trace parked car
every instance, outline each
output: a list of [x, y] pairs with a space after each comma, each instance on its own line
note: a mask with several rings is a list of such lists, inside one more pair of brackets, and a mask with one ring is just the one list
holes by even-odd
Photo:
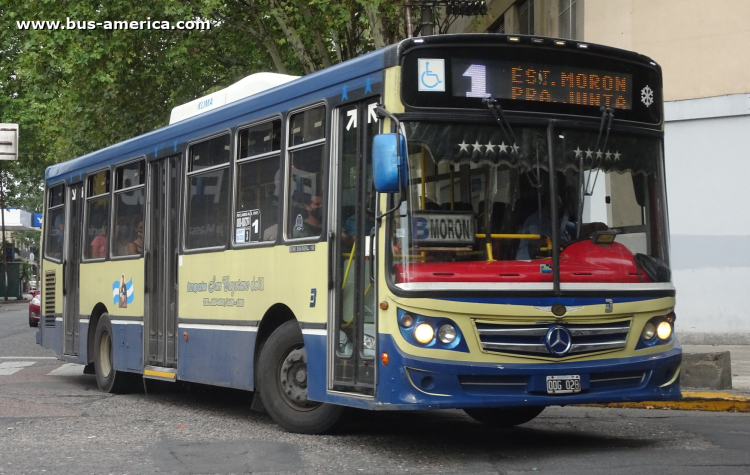
[[40, 296], [40, 291], [35, 290], [31, 292], [32, 297], [33, 297], [29, 305], [29, 327], [38, 327], [40, 320], [41, 307]]

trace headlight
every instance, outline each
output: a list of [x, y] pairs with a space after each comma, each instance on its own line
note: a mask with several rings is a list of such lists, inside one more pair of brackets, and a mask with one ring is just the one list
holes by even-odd
[[669, 339], [672, 333], [672, 327], [670, 323], [666, 321], [662, 321], [657, 328], [657, 334], [660, 340], [665, 340]]
[[430, 324], [423, 323], [418, 325], [415, 329], [414, 337], [419, 343], [424, 344], [428, 344], [433, 340], [434, 336], [434, 330]]
[[375, 340], [372, 336], [366, 335], [365, 335], [363, 340], [363, 344], [365, 349], [371, 349], [371, 350], [375, 348]]
[[35, 305], [39, 306], [41, 304], [39, 299], [36, 297], [34, 297], [31, 302], [34, 306]]
[[439, 328], [438, 333], [438, 338], [442, 343], [446, 344], [450, 344], [455, 340], [456, 336], [456, 330], [452, 325], [448, 324], [444, 324]]
[[651, 322], [647, 322], [644, 327], [642, 334], [643, 339], [649, 341], [653, 339], [656, 333], [656, 329], [655, 325]]

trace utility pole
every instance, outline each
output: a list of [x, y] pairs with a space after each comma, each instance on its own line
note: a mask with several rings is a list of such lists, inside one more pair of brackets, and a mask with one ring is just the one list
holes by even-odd
[[8, 302], [8, 281], [7, 262], [6, 243], [5, 239], [6, 235], [5, 230], [5, 221], [4, 217], [5, 207], [4, 180], [4, 167], [1, 161], [0, 163], [0, 208], [2, 227], [2, 246], [3, 263], [4, 281], [3, 285], [4, 291], [4, 300]]
[[421, 13], [422, 17], [421, 26], [421, 36], [432, 36], [434, 33], [434, 19], [433, 4], [426, 4], [422, 6]]

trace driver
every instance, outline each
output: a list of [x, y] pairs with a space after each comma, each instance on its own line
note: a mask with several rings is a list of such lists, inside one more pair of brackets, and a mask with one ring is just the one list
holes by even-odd
[[[542, 236], [551, 237], [552, 233], [552, 221], [551, 217], [549, 193], [545, 188], [541, 202], [541, 209], [538, 209], [525, 220], [519, 234], [537, 234]], [[572, 242], [576, 232], [576, 223], [567, 220], [565, 216], [559, 216], [559, 228], [561, 232], [559, 235], [559, 240], [562, 245], [566, 245]], [[519, 241], [519, 246], [516, 253], [516, 260], [529, 260], [533, 258], [535, 253], [533, 249], [533, 244], [535, 240], [523, 239]], [[599, 222], [582, 224], [580, 230], [580, 238], [583, 239], [587, 238], [595, 232], [609, 229], [606, 224]], [[556, 202], [559, 210], [562, 205], [562, 199], [557, 195]]]
[[[552, 221], [551, 217], [549, 193], [544, 192], [541, 201], [541, 209], [538, 209], [526, 218], [520, 231], [520, 234], [537, 234], [542, 236], [551, 237], [552, 233]], [[516, 260], [530, 260], [532, 252], [529, 246], [535, 240], [525, 239], [521, 239], [516, 254]], [[566, 221], [562, 233], [559, 237], [562, 243], [567, 243], [571, 241], [571, 226], [574, 233], [576, 224]], [[559, 208], [561, 201], [559, 195], [556, 200]]]

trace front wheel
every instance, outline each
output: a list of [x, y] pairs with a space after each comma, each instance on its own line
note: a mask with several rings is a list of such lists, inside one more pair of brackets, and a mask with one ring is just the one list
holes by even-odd
[[29, 326], [32, 327], [38, 327], [38, 321], [34, 319], [30, 316], [29, 317]]
[[538, 416], [545, 408], [545, 406], [534, 406], [530, 407], [516, 407], [498, 408], [476, 409], [464, 409], [464, 412], [472, 418], [479, 422], [496, 427], [507, 428], [526, 423]]
[[112, 393], [122, 393], [126, 392], [132, 388], [137, 378], [135, 374], [114, 370], [114, 351], [112, 325], [108, 314], [103, 314], [99, 320], [96, 330], [94, 345], [94, 359], [95, 373], [98, 386], [103, 392]]
[[333, 430], [340, 421], [344, 410], [344, 407], [310, 401], [307, 397], [307, 358], [302, 334], [297, 321], [292, 320], [283, 324], [273, 332], [262, 348], [259, 365], [260, 393], [264, 406], [275, 422], [290, 432], [310, 434], [319, 434]]

